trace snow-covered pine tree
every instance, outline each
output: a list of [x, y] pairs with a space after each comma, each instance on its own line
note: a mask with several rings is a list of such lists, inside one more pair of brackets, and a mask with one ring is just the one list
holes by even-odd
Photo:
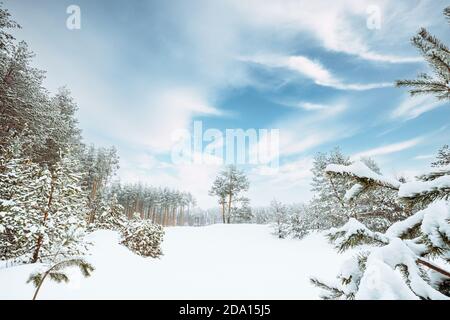
[[92, 223], [88, 225], [88, 230], [96, 230], [103, 229], [110, 230], [123, 231], [127, 224], [127, 218], [125, 215], [123, 206], [119, 203], [115, 192], [107, 198], [102, 200], [97, 216], [96, 220]]
[[436, 160], [433, 162], [431, 164], [432, 167], [440, 167], [448, 165], [450, 165], [450, 147], [447, 145], [445, 145], [441, 148], [440, 148], [436, 157]]
[[273, 234], [277, 236], [278, 238], [283, 239], [287, 237], [289, 233], [289, 213], [288, 209], [285, 205], [275, 199], [271, 202], [271, 206], [272, 224]]
[[119, 166], [119, 160], [116, 149], [114, 147], [108, 148], [96, 148], [93, 146], [84, 149], [81, 155], [81, 159], [82, 171], [86, 173], [83, 178], [82, 185], [87, 194], [89, 210], [88, 219], [89, 224], [96, 222], [98, 215], [98, 211], [107, 206], [107, 186], [111, 179], [115, 174]]
[[[357, 196], [367, 187], [375, 185], [398, 192], [398, 197], [406, 203], [405, 212], [410, 216], [393, 224], [385, 233], [373, 232], [352, 218], [343, 228], [331, 230], [330, 239], [335, 241], [340, 251], [365, 243], [376, 244], [380, 246], [362, 252], [344, 265], [338, 277], [340, 282], [333, 284], [327, 284], [312, 278], [313, 283], [327, 291], [326, 298], [361, 298], [365, 299], [382, 298], [396, 298], [449, 299], [450, 295], [450, 212], [450, 170], [448, 162], [448, 147], [444, 146], [439, 153], [438, 159], [432, 164], [432, 169], [411, 182], [398, 181], [382, 176], [359, 165], [351, 167], [335, 166], [326, 168], [329, 173], [352, 177], [360, 187], [352, 187], [352, 195]], [[412, 40], [431, 67], [434, 75], [422, 74], [415, 80], [397, 80], [397, 86], [411, 87], [410, 95], [430, 94], [440, 99], [450, 100], [450, 51], [444, 44], [430, 34], [423, 28]], [[450, 6], [443, 12], [450, 19]], [[432, 263], [425, 259], [433, 259]]]
[[65, 257], [78, 254], [83, 248], [82, 243], [85, 225], [83, 215], [85, 211], [85, 197], [79, 185], [80, 178], [76, 164], [76, 160], [67, 155], [50, 170], [34, 163], [30, 160], [21, 156], [21, 142], [17, 139], [0, 158], [0, 174], [2, 178], [0, 184], [0, 233], [2, 240], [2, 252], [1, 259], [16, 259], [21, 262], [34, 262], [51, 260], [56, 253]]
[[271, 220], [271, 212], [270, 208], [266, 207], [253, 207], [252, 210], [254, 217], [254, 222], [257, 224], [268, 224]]
[[235, 223], [250, 223], [252, 220], [254, 216], [253, 217], [252, 209], [250, 205], [250, 199], [246, 197], [242, 197], [235, 200], [232, 209], [231, 213], [232, 217], [232, 222]]
[[[405, 217], [403, 205], [397, 201], [397, 196], [395, 191], [373, 187], [367, 190], [358, 197], [353, 197], [352, 195], [359, 192], [360, 185], [354, 185], [348, 176], [325, 175], [325, 168], [331, 164], [349, 165], [353, 162], [341, 152], [337, 147], [328, 154], [320, 153], [316, 155], [312, 171], [313, 175], [312, 191], [314, 192], [314, 196], [308, 205], [308, 215], [306, 219], [310, 230], [326, 230], [332, 227], [342, 226], [351, 217], [358, 219], [373, 230], [378, 231], [384, 231], [394, 222]], [[380, 172], [378, 165], [371, 158], [364, 158], [360, 160], [374, 172]]]
[[450, 166], [434, 167], [429, 172], [418, 177], [416, 181], [404, 182], [377, 174], [360, 162], [349, 166], [339, 165], [330, 165], [326, 167], [327, 174], [345, 176], [351, 178], [362, 187], [350, 188], [359, 192], [352, 192], [355, 198], [373, 185], [397, 191], [399, 198], [407, 204], [408, 210], [414, 210], [410, 216], [391, 225], [385, 233], [370, 230], [355, 219], [351, 219], [343, 227], [330, 229], [328, 236], [336, 245], [340, 252], [363, 244], [374, 246], [365, 249], [344, 264], [338, 277], [339, 281], [335, 283], [327, 283], [312, 278], [313, 283], [326, 291], [323, 298], [372, 299], [450, 299], [450, 225]]
[[0, 7], [0, 50], [7, 50], [11, 43], [14, 38], [8, 31], [8, 29], [11, 29], [20, 28], [20, 27], [15, 21], [11, 19], [11, 15], [7, 10]]
[[344, 224], [348, 218], [347, 205], [344, 200], [345, 192], [351, 183], [344, 177], [331, 177], [324, 175], [324, 170], [328, 164], [335, 163], [345, 165], [350, 164], [349, 158], [343, 155], [339, 148], [334, 148], [329, 154], [323, 153], [319, 153], [315, 156], [312, 171], [313, 175], [312, 184], [312, 189], [314, 196], [310, 203], [310, 209], [309, 214], [313, 217], [310, 217], [313, 222], [312, 228], [317, 229], [324, 230]]
[[229, 165], [217, 176], [209, 193], [210, 195], [219, 197], [219, 203], [223, 210], [223, 223], [230, 223], [231, 219], [231, 213], [233, 201], [238, 198], [241, 193], [247, 191], [249, 187], [249, 183], [248, 179], [243, 171], [238, 170], [235, 165]]
[[41, 214], [38, 206], [43, 204], [42, 200], [36, 196], [47, 189], [50, 178], [48, 171], [44, 170], [37, 165], [26, 158], [22, 157], [21, 151], [22, 147], [21, 139], [17, 138], [4, 148], [0, 154], [0, 255], [0, 260], [8, 260], [17, 259], [17, 262], [27, 262], [31, 260], [31, 253], [34, 246], [36, 234], [41, 226]]
[[[344, 200], [348, 205], [349, 211], [351, 212], [350, 216], [358, 220], [371, 230], [383, 232], [396, 221], [401, 220], [409, 216], [409, 211], [405, 210], [405, 206], [402, 202], [398, 201], [397, 191], [386, 188], [382, 188], [374, 185], [364, 190], [360, 190], [361, 185], [355, 184], [353, 188], [347, 191]], [[381, 174], [381, 171], [375, 161], [369, 158], [362, 158], [360, 161], [376, 174]], [[399, 181], [405, 181], [400, 176]]]
[[289, 215], [289, 233], [292, 238], [301, 239], [308, 234], [311, 229], [310, 227], [310, 223], [308, 219], [308, 207], [303, 204], [297, 204], [289, 207], [290, 214]]
[[33, 255], [32, 262], [43, 261], [50, 259], [56, 253], [60, 256], [65, 258], [78, 255], [86, 249], [83, 241], [86, 227], [85, 218], [87, 210], [86, 196], [81, 187], [81, 182], [82, 176], [80, 172], [79, 160], [68, 152], [64, 155], [61, 155], [61, 160], [48, 170], [49, 174], [47, 180], [46, 188], [39, 193], [38, 197], [44, 200], [44, 206], [39, 206], [40, 216], [40, 227], [35, 237], [35, 246], [33, 250]]
[[[418, 78], [414, 80], [400, 80], [396, 82], [396, 85], [400, 87], [410, 87], [411, 96], [423, 94], [431, 94], [440, 100], [446, 100], [450, 99], [450, 49], [438, 39], [432, 35], [423, 27], [411, 40], [412, 44], [418, 49], [433, 71], [433, 76], [425, 73], [419, 74]], [[450, 7], [447, 7], [444, 11], [444, 15], [448, 18], [450, 15]]]

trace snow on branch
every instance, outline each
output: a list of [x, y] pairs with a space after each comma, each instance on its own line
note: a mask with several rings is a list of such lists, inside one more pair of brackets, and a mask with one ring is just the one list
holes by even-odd
[[403, 220], [401, 220], [391, 225], [386, 232], [386, 235], [390, 237], [400, 237], [407, 233], [413, 229], [421, 224], [424, 216], [426, 212], [425, 210], [421, 210]]
[[427, 240], [431, 247], [440, 248], [437, 250], [442, 250], [450, 248], [450, 205], [447, 201], [441, 200], [440, 201], [436, 201], [423, 210], [421, 210], [425, 212], [421, 226], [421, 230], [423, 234], [427, 237]]
[[361, 161], [357, 161], [352, 164], [347, 166], [343, 165], [331, 164], [327, 166], [325, 170], [326, 174], [337, 174], [349, 176], [354, 178], [359, 183], [363, 185], [369, 185], [374, 184], [396, 190], [400, 189], [401, 182], [395, 179], [387, 177], [381, 175], [376, 173], [369, 168]]
[[426, 172], [424, 172], [417, 176], [418, 179], [424, 181], [433, 180], [435, 179], [443, 176], [450, 175], [450, 164], [447, 165], [438, 167], [434, 167], [429, 170]]
[[443, 198], [447, 196], [450, 190], [450, 175], [445, 175], [437, 178], [433, 180], [425, 181], [414, 181], [405, 183], [400, 186], [398, 194], [400, 198], [410, 199], [422, 196], [429, 196], [435, 198]]
[[[393, 238], [388, 245], [373, 249], [367, 260], [367, 265], [373, 269], [367, 269], [361, 280], [357, 299], [378, 299], [383, 298], [387, 299], [386, 292], [397, 295], [400, 294], [405, 299], [408, 295], [408, 287], [416, 295], [425, 299], [449, 299], [447, 297], [429, 285], [421, 276], [422, 271], [417, 264], [417, 256], [400, 238]], [[394, 275], [397, 268], [407, 280], [406, 284]], [[392, 279], [387, 283], [381, 279]], [[389, 288], [385, 287], [389, 284]]]
[[330, 229], [327, 233], [328, 238], [336, 245], [337, 249], [341, 252], [353, 247], [364, 244], [375, 244], [384, 245], [389, 243], [389, 238], [380, 233], [371, 231], [364, 225], [354, 218], [350, 218], [348, 222], [344, 225], [342, 227]]
[[360, 193], [364, 191], [364, 186], [358, 183], [352, 186], [353, 187], [348, 190], [347, 190], [344, 196], [344, 201], [348, 202], [352, 200], [360, 194]]

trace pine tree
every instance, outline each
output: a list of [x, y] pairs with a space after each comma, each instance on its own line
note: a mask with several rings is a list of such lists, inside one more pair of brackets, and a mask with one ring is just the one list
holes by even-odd
[[450, 149], [448, 145], [445, 145], [441, 148], [440, 148], [436, 157], [436, 160], [430, 165], [433, 167], [440, 167], [450, 165]]
[[26, 283], [32, 282], [36, 288], [32, 300], [36, 300], [38, 294], [44, 282], [47, 278], [58, 283], [63, 282], [69, 282], [69, 277], [63, 270], [70, 267], [78, 267], [84, 277], [89, 277], [94, 269], [94, 267], [83, 259], [76, 258], [74, 259], [69, 259], [57, 262], [50, 266], [47, 270], [43, 271], [39, 271], [32, 273]]
[[234, 166], [230, 165], [217, 176], [209, 193], [210, 195], [219, 197], [219, 203], [222, 208], [223, 223], [230, 223], [231, 217], [232, 205], [234, 200], [238, 198], [240, 193], [247, 191], [249, 187], [249, 183], [247, 178], [243, 172], [239, 170]]
[[83, 244], [84, 233], [86, 228], [85, 217], [87, 211], [86, 196], [81, 187], [81, 178], [79, 161], [68, 153], [65, 155], [61, 156], [61, 160], [50, 170], [46, 176], [46, 181], [45, 188], [37, 196], [44, 201], [44, 204], [39, 206], [40, 216], [40, 226], [39, 230], [36, 234], [35, 245], [33, 252], [32, 262], [44, 261], [56, 253], [64, 257], [69, 257], [80, 254], [85, 248]]
[[339, 148], [334, 148], [329, 154], [319, 153], [315, 156], [312, 171], [313, 175], [312, 184], [312, 189], [314, 196], [310, 204], [311, 209], [309, 213], [313, 217], [311, 220], [315, 221], [315, 225], [311, 228], [324, 230], [334, 226], [338, 226], [344, 224], [348, 218], [347, 204], [344, 200], [345, 192], [351, 183], [344, 177], [331, 177], [324, 174], [324, 170], [328, 164], [334, 163], [343, 165], [350, 164], [349, 158], [342, 154]]
[[49, 178], [48, 172], [41, 169], [38, 165], [31, 162], [30, 159], [23, 158], [21, 154], [21, 148], [22, 144], [20, 139], [15, 139], [11, 144], [6, 147], [0, 155], [0, 238], [1, 242], [0, 253], [0, 260], [16, 259], [20, 262], [26, 262], [31, 260], [30, 254], [34, 245], [34, 239], [41, 225], [39, 204], [43, 205], [42, 200], [36, 196], [44, 190], [47, 190]]
[[307, 205], [301, 204], [299, 205], [294, 205], [290, 206], [289, 211], [290, 211], [289, 218], [290, 216], [289, 223], [289, 233], [292, 238], [301, 239], [308, 234], [311, 229], [310, 223], [308, 220], [308, 210]]
[[232, 207], [232, 213], [231, 211], [232, 219], [233, 223], [250, 223], [252, 220], [254, 216], [252, 212], [252, 208], [250, 206], [250, 199], [246, 197], [242, 197], [233, 202], [236, 204]]
[[[400, 80], [396, 82], [396, 85], [400, 87], [411, 87], [410, 92], [412, 96], [422, 94], [432, 94], [440, 100], [446, 100], [450, 99], [450, 49], [438, 39], [432, 35], [423, 27], [411, 40], [413, 45], [418, 48], [425, 60], [427, 61], [433, 72], [433, 76], [425, 73], [419, 75], [417, 79], [413, 80]], [[444, 14], [449, 18], [450, 7], [448, 7], [444, 10]]]
[[383, 176], [372, 171], [361, 163], [348, 166], [331, 165], [326, 168], [328, 174], [350, 177], [365, 190], [373, 185], [397, 191], [399, 200], [405, 203], [410, 212], [408, 217], [391, 225], [384, 233], [372, 231], [352, 217], [343, 227], [331, 229], [328, 234], [330, 240], [334, 242], [340, 252], [363, 244], [374, 246], [364, 250], [344, 264], [338, 277], [341, 283], [329, 284], [313, 278], [313, 283], [326, 291], [324, 298], [371, 299], [444, 299], [449, 297], [450, 256], [450, 169], [446, 166], [434, 168], [427, 173], [417, 177], [417, 181], [405, 182]]
[[127, 219], [125, 215], [123, 206], [119, 203], [116, 194], [112, 194], [111, 196], [107, 198], [102, 201], [97, 218], [93, 223], [89, 224], [89, 230], [96, 230], [101, 229], [121, 231], [125, 228], [127, 223]]
[[276, 200], [271, 201], [272, 224], [273, 234], [277, 236], [278, 238], [283, 239], [287, 237], [289, 233], [289, 215], [288, 208], [283, 204]]
[[7, 29], [11, 29], [20, 28], [20, 27], [15, 21], [11, 19], [11, 16], [8, 10], [4, 9], [0, 7], [0, 50], [6, 50], [14, 38], [8, 31], [7, 33]]
[[84, 248], [82, 243], [85, 227], [84, 219], [85, 201], [85, 195], [82, 191], [79, 184], [80, 178], [78, 172], [76, 160], [67, 155], [51, 170], [34, 163], [28, 158], [21, 156], [21, 139], [17, 139], [0, 158], [0, 173], [1, 177], [0, 188], [0, 236], [2, 240], [1, 259], [16, 259], [22, 262], [34, 262], [51, 260], [56, 253], [63, 256], [69, 256], [79, 254]]

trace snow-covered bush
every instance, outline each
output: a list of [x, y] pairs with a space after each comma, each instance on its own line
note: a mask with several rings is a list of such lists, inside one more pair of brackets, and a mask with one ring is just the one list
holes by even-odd
[[355, 219], [350, 219], [343, 227], [330, 229], [327, 236], [335, 243], [338, 250], [342, 251], [361, 245], [368, 245], [355, 257], [346, 262], [339, 273], [337, 283], [326, 283], [316, 279], [312, 280], [315, 285], [325, 289], [324, 298], [375, 299], [448, 299], [450, 282], [450, 220], [450, 166], [436, 167], [427, 173], [417, 177], [416, 181], [404, 183], [375, 173], [360, 162], [348, 166], [330, 165], [325, 169], [329, 175], [342, 175], [353, 178], [356, 183], [366, 189], [374, 185], [397, 191], [399, 199], [407, 204], [407, 208], [423, 208], [417, 210], [408, 217], [391, 225], [384, 233], [372, 231]]
[[163, 227], [146, 220], [140, 220], [136, 219], [130, 221], [122, 232], [122, 243], [132, 251], [142, 256], [155, 258], [160, 256], [162, 253], [161, 248], [161, 244], [163, 240], [164, 232]]

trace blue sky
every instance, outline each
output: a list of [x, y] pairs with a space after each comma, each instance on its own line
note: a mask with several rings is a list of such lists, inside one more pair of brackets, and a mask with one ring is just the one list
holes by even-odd
[[[79, 105], [78, 117], [86, 142], [103, 146], [116, 145], [121, 157], [120, 178], [124, 181], [140, 181], [154, 185], [165, 185], [193, 192], [202, 207], [214, 206], [215, 200], [206, 195], [212, 180], [220, 167], [216, 165], [175, 165], [170, 160], [170, 151], [173, 146], [172, 134], [175, 130], [192, 128], [193, 120], [203, 120], [203, 127], [223, 130], [230, 128], [274, 128], [280, 130], [280, 171], [274, 175], [267, 175], [263, 167], [247, 167], [251, 185], [249, 194], [255, 206], [267, 204], [274, 197], [287, 202], [305, 201], [310, 197], [310, 168], [314, 154], [338, 146], [352, 157], [371, 156], [379, 163], [384, 173], [392, 175], [412, 174], [426, 166], [441, 145], [449, 142], [450, 130], [447, 126], [450, 113], [448, 103], [438, 103], [431, 97], [410, 98], [405, 91], [391, 86], [396, 79], [409, 78], [429, 69], [408, 41], [422, 25], [445, 41], [450, 42], [450, 29], [442, 14], [447, 1], [307, 1], [207, 0], [179, 1], [60, 1], [5, 0], [4, 5], [24, 28], [16, 33], [17, 38], [26, 40], [36, 54], [35, 65], [47, 71], [46, 86], [52, 91], [65, 84], [70, 89]], [[81, 30], [66, 29], [67, 8], [72, 3], [81, 8]], [[380, 12], [380, 29], [369, 29], [366, 23], [373, 6]]]

